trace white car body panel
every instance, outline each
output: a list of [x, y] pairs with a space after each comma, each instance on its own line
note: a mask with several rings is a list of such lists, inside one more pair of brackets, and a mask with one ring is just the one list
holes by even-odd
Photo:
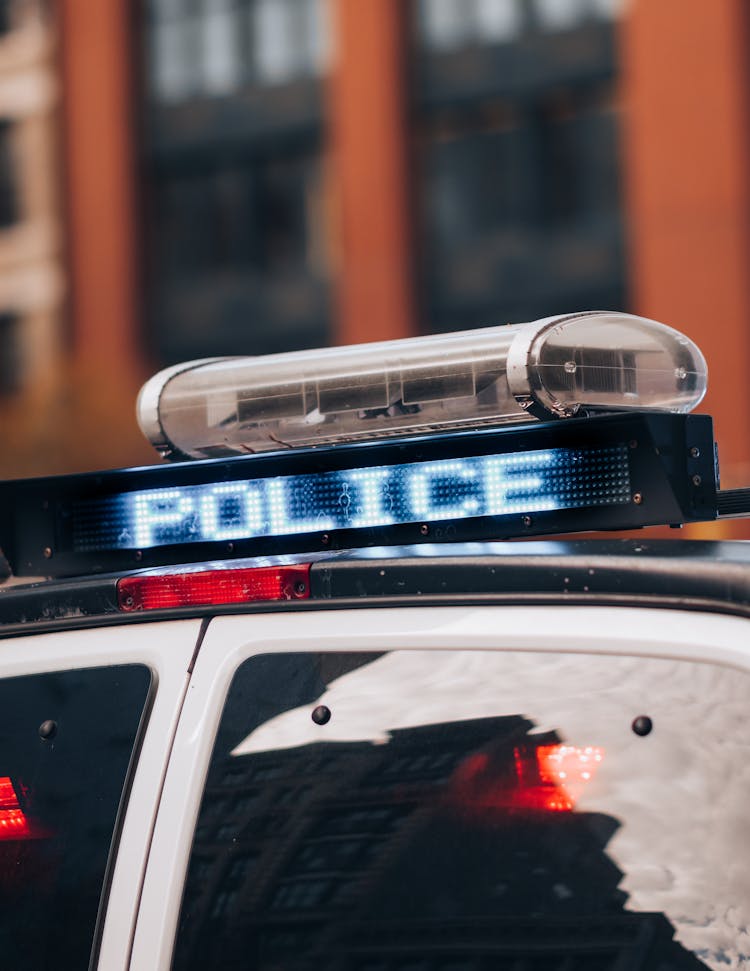
[[[278, 652], [363, 652], [405, 650], [533, 651], [663, 658], [678, 661], [707, 662], [750, 673], [750, 647], [748, 620], [719, 614], [626, 607], [416, 607], [346, 610], [213, 618], [200, 649], [187, 692], [168, 765], [143, 887], [130, 966], [135, 971], [170, 968], [185, 876], [209, 761], [226, 694], [237, 667], [251, 655]], [[123, 965], [110, 962], [115, 942], [125, 940], [125, 923], [115, 912], [114, 887], [104, 936], [109, 950], [102, 950], [99, 967], [108, 970]], [[145, 816], [156, 797], [137, 784], [147, 771], [141, 761], [128, 815]], [[145, 834], [128, 818], [120, 854], [124, 856], [126, 834], [134, 848]], [[118, 894], [131, 884], [136, 874], [118, 861]]]
[[143, 738], [119, 841], [98, 963], [98, 968], [114, 971], [127, 968], [138, 899], [163, 777], [188, 681], [188, 668], [196, 647], [201, 625], [200, 620], [186, 620], [133, 627], [96, 628], [4, 640], [0, 654], [0, 679], [45, 672], [128, 664], [143, 664], [151, 669], [153, 678], [151, 711]]

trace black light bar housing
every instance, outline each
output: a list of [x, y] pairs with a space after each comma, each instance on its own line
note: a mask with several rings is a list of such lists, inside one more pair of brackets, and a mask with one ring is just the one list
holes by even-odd
[[[660, 524], [675, 525], [717, 518], [718, 484], [712, 421], [708, 416], [640, 412], [523, 426], [294, 450], [243, 457], [66, 476], [11, 481], [0, 484], [0, 545], [16, 576], [85, 576], [171, 564], [389, 545], [490, 540], [594, 530], [620, 530]], [[317, 511], [314, 523], [305, 511]]]

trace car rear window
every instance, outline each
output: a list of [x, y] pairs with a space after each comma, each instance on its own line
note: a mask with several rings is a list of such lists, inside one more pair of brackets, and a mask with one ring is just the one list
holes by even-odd
[[88, 967], [97, 941], [97, 918], [104, 901], [108, 860], [131, 761], [151, 686], [151, 670], [139, 664], [48, 673], [0, 680], [0, 966], [28, 971]]
[[647, 658], [515, 652], [401, 651], [381, 655], [287, 654], [252, 657], [239, 668], [231, 686], [215, 745], [192, 848], [173, 963], [177, 971], [204, 969], [407, 971], [596, 971], [635, 968], [660, 970], [742, 967], [749, 958], [750, 880], [742, 855], [750, 837], [750, 723], [747, 674], [708, 664]]

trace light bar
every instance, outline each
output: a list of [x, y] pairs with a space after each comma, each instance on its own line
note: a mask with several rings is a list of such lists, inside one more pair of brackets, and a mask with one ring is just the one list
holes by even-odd
[[717, 491], [712, 423], [708, 416], [650, 414], [608, 416], [511, 428], [456, 432], [422, 438], [331, 446], [269, 454], [0, 484], [0, 545], [16, 575], [80, 575], [162, 565], [422, 542], [486, 540], [596, 529], [624, 529], [651, 524], [671, 524], [716, 518]]
[[262, 357], [192, 362], [160, 372], [141, 389], [137, 418], [146, 437], [164, 456], [202, 458], [488, 425], [511, 424], [616, 410], [657, 410], [687, 414], [706, 394], [706, 364], [698, 347], [679, 332], [653, 321], [625, 314], [591, 312], [460, 333]]

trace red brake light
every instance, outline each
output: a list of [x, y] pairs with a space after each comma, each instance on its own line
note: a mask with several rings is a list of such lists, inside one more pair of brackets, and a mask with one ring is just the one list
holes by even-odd
[[119, 609], [125, 611], [160, 609], [188, 606], [305, 599], [309, 597], [309, 579], [310, 563], [284, 566], [208, 570], [204, 571], [126, 577], [119, 580], [117, 586]]
[[9, 777], [0, 777], [0, 841], [25, 839], [31, 836], [31, 831], [26, 816], [21, 808], [13, 785]]

